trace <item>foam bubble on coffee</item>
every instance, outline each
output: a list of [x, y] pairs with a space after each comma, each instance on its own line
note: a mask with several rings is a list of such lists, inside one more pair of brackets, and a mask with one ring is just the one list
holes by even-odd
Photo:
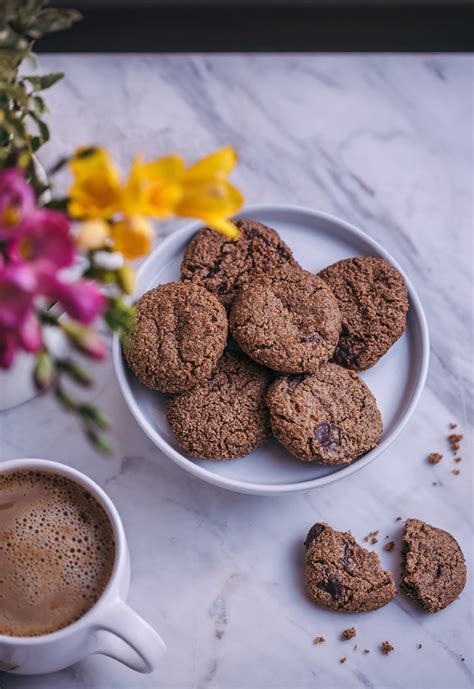
[[111, 575], [115, 556], [115, 546], [112, 526], [103, 508], [85, 488], [65, 477], [43, 471], [21, 470], [0, 475], [0, 634], [15, 636], [34, 636], [50, 633], [66, 627], [86, 613], [101, 595]]

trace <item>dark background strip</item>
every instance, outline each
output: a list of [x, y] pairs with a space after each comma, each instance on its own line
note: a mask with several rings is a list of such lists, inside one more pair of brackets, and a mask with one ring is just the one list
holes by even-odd
[[420, 4], [380, 6], [357, 5], [309, 6], [282, 5], [253, 7], [248, 5], [151, 7], [135, 2], [128, 6], [82, 6], [80, 1], [72, 4], [82, 11], [85, 19], [69, 30], [50, 35], [37, 45], [39, 52], [290, 52], [335, 52], [344, 51], [367, 52], [470, 52], [474, 50], [474, 4], [452, 2], [439, 6]]

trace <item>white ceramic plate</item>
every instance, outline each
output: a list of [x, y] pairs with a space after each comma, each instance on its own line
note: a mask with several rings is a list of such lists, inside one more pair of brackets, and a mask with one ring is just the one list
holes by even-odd
[[[418, 296], [401, 267], [379, 244], [360, 230], [346, 222], [324, 213], [294, 206], [258, 205], [245, 208], [239, 216], [257, 220], [276, 229], [290, 247], [301, 266], [310, 271], [316, 272], [338, 260], [358, 255], [382, 256], [397, 267], [404, 276], [408, 286], [410, 305], [407, 330], [403, 336], [375, 366], [361, 375], [376, 397], [384, 423], [384, 431], [381, 442], [376, 448], [349, 466], [332, 468], [302, 462], [289, 454], [274, 438], [247, 457], [226, 462], [198, 460], [189, 457], [180, 448], [168, 425], [165, 414], [165, 397], [142, 386], [125, 364], [117, 337], [114, 343], [114, 364], [120, 387], [126, 402], [138, 423], [159, 449], [188, 472], [208, 482], [231, 490], [262, 495], [275, 495], [311, 489], [351, 475], [381, 455], [400, 433], [413, 412], [425, 382], [429, 358], [429, 339], [426, 321]], [[202, 225], [197, 221], [171, 234], [144, 262], [138, 274], [139, 295], [156, 285], [179, 279], [182, 255], [188, 241]]]

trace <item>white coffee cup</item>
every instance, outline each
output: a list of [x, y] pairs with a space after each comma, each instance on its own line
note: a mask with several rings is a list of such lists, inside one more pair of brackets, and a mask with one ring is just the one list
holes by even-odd
[[164, 642], [155, 630], [125, 603], [130, 581], [130, 564], [128, 548], [124, 530], [119, 514], [107, 494], [87, 476], [70, 467], [56, 462], [40, 459], [18, 459], [0, 463], [0, 474], [20, 470], [32, 470], [58, 474], [72, 480], [85, 488], [103, 507], [113, 528], [116, 547], [114, 564], [111, 576], [100, 598], [82, 617], [65, 628], [42, 636], [20, 637], [0, 635], [0, 669], [17, 674], [38, 674], [54, 672], [65, 668], [92, 654], [102, 654], [113, 658], [134, 670], [145, 673], [153, 671], [166, 650]]

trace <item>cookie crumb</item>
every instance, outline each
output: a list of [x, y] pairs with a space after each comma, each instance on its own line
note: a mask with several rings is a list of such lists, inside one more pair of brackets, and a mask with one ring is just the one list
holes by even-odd
[[458, 456], [459, 457], [455, 457], [454, 459], [455, 463], [458, 463], [462, 461], [462, 458]]
[[368, 649], [364, 649], [364, 654], [369, 654], [370, 652], [370, 650]]
[[383, 549], [389, 552], [390, 552], [394, 549], [395, 545], [396, 545], [394, 541], [390, 541], [383, 546]]
[[390, 653], [394, 650], [395, 650], [394, 646], [393, 646], [387, 641], [383, 641], [381, 644], [381, 648], [382, 652], [384, 655], [388, 655]]
[[432, 484], [434, 486], [438, 485], [439, 484], [435, 481], [433, 481]]
[[318, 645], [316, 644], [321, 644], [325, 642], [326, 642], [326, 640], [324, 636], [316, 636], [313, 640], [313, 644]]
[[355, 645], [354, 643], [353, 650], [356, 651], [357, 651], [358, 646], [357, 642]]
[[447, 438], [451, 450], [453, 454], [456, 454], [457, 452], [460, 448], [460, 443], [463, 438], [463, 434], [459, 434], [451, 433]]
[[346, 662], [347, 661], [347, 657], [343, 657], [340, 659], [340, 663], [342, 664]]
[[395, 521], [400, 521], [403, 519], [400, 517], [396, 517]]
[[452, 422], [448, 424], [448, 427], [452, 430], [456, 428], [457, 428], [457, 423]]
[[417, 649], [422, 649], [422, 644], [421, 643], [417, 645]]
[[460, 474], [460, 470], [458, 469], [454, 469], [450, 472], [455, 475], [459, 475]]
[[372, 537], [370, 542], [371, 542], [372, 545], [376, 544], [377, 542], [378, 544], [378, 539], [374, 537]]
[[428, 460], [430, 464], [436, 464], [440, 462], [443, 458], [442, 454], [438, 452], [433, 452], [428, 455]]
[[352, 627], [347, 629], [342, 632], [342, 640], [349, 640], [355, 637], [356, 635], [356, 631], [355, 627]]

